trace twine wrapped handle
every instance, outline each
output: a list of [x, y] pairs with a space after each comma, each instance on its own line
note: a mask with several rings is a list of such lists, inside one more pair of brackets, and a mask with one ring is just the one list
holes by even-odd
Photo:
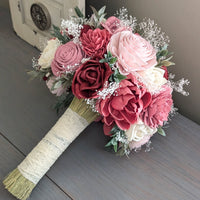
[[7, 190], [17, 198], [22, 200], [26, 200], [30, 195], [32, 191], [37, 184], [40, 180], [46, 173], [58, 158], [76, 138], [86, 127], [98, 117], [98, 113], [96, 113], [91, 110], [83, 99], [77, 99], [75, 96], [68, 109], [65, 112], [59, 119], [57, 122], [45, 136], [37, 145], [27, 156], [17, 168], [11, 172], [3, 182]]

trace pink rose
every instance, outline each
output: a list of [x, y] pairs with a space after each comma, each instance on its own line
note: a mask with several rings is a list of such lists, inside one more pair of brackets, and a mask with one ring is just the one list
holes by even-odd
[[162, 90], [161, 92], [152, 96], [152, 100], [148, 107], [146, 109], [145, 108], [141, 114], [141, 118], [145, 124], [151, 127], [152, 128], [156, 128], [160, 125], [161, 126], [163, 126], [163, 122], [168, 120], [168, 116], [172, 106], [173, 102], [171, 92], [172, 94], [172, 88], [166, 85], [163, 85]]
[[98, 28], [94, 30], [90, 29], [86, 32], [85, 33], [83, 32], [80, 38], [81, 44], [82, 42], [83, 49], [86, 54], [87, 55], [93, 57], [101, 57], [106, 51], [107, 45], [110, 39], [110, 35], [108, 31], [104, 29], [102, 30]]
[[148, 106], [151, 101], [151, 95], [141, 83], [139, 83], [133, 75], [129, 74], [127, 78], [127, 79], [121, 81], [120, 83], [120, 87], [117, 91], [116, 95], [114, 95], [109, 98], [103, 99], [99, 101], [98, 108], [97, 108], [100, 113], [103, 117], [105, 134], [108, 134], [108, 132], [114, 124], [118, 124], [117, 125], [120, 129], [125, 130], [129, 129], [131, 124], [134, 124], [138, 119], [140, 112]]
[[108, 18], [105, 23], [101, 23], [102, 26], [107, 30], [108, 30], [109, 33], [112, 34], [122, 31], [130, 29], [131, 28], [126, 27], [122, 25], [120, 20], [117, 18], [113, 16], [112, 16]]
[[138, 34], [133, 34], [132, 32], [128, 31], [123, 31], [117, 33], [113, 35], [112, 36], [106, 50], [111, 52], [113, 56], [117, 57], [117, 65], [119, 69], [122, 74], [126, 75], [132, 72], [143, 70], [154, 66], [157, 64], [156, 57], [156, 52], [152, 45]]
[[65, 93], [66, 93], [67, 88], [62, 85], [59, 87], [55, 89], [52, 88], [54, 83], [55, 83], [56, 79], [56, 77], [52, 76], [54, 77], [50, 77], [46, 82], [46, 84], [52, 94], [55, 94], [56, 96], [60, 96]]
[[74, 43], [74, 42], [71, 41], [67, 43], [58, 47], [54, 56], [54, 58], [51, 64], [51, 68], [54, 75], [58, 77], [59, 76], [66, 73], [67, 72], [75, 71], [78, 67], [81, 61], [84, 56], [84, 53], [81, 48], [80, 45]]

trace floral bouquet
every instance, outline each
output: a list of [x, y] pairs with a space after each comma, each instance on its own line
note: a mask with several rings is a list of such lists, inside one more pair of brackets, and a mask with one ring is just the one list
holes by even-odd
[[15, 196], [19, 199], [24, 200], [28, 198], [32, 190], [57, 159], [76, 137], [92, 122], [96, 120], [101, 120], [104, 124], [103, 128], [106, 135], [110, 137], [110, 141], [106, 145], [106, 147], [121, 155], [128, 155], [131, 150], [136, 150], [140, 149], [142, 145], [146, 145], [147, 151], [150, 147], [150, 138], [156, 133], [166, 136], [162, 128], [168, 120], [170, 114], [176, 112], [173, 106], [172, 91], [174, 89], [185, 95], [189, 95], [183, 89], [183, 85], [189, 83], [188, 80], [182, 79], [177, 82], [173, 81], [174, 76], [168, 74], [167, 67], [174, 64], [171, 60], [172, 54], [167, 50], [169, 39], [154, 22], [153, 20], [145, 19], [140, 23], [133, 17], [127, 14], [127, 9], [123, 8], [118, 11], [115, 16], [105, 19], [105, 6], [98, 11], [92, 7], [93, 13], [90, 18], [86, 18], [76, 6], [75, 10], [78, 17], [71, 17], [66, 20], [62, 20], [61, 28], [54, 26], [52, 32], [53, 38], [48, 41], [46, 46], [38, 59], [33, 58], [33, 66], [34, 70], [28, 73], [34, 78], [39, 76], [45, 81], [50, 91], [58, 97], [58, 101], [55, 107], [58, 111], [62, 108], [68, 107], [64, 113], [57, 122], [47, 134], [16, 169], [10, 173], [4, 181], [5, 187]]

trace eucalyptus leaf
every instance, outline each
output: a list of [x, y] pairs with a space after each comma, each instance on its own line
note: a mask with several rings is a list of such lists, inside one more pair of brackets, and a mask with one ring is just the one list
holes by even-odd
[[163, 130], [161, 126], [160, 126], [157, 131], [160, 135], [165, 136], [166, 136], [166, 134], [164, 130]]
[[57, 81], [59, 82], [56, 82], [52, 88], [54, 89], [52, 90], [57, 89], [60, 87], [61, 87], [62, 83], [62, 81]]
[[92, 6], [89, 7], [92, 9], [92, 10], [95, 16], [98, 17], [99, 16], [97, 10]]
[[82, 12], [81, 11], [77, 5], [74, 9], [78, 17], [83, 18], [84, 18], [84, 16]]
[[107, 6], [103, 6], [98, 12], [98, 15], [101, 16], [104, 14], [106, 7]]
[[118, 147], [117, 149], [118, 145], [116, 143], [114, 146], [113, 144], [114, 151], [117, 152], [117, 151]]

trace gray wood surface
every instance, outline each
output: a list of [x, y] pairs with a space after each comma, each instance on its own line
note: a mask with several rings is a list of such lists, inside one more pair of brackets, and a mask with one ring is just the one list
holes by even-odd
[[[131, 154], [129, 159], [125, 157], [120, 158], [110, 153], [105, 151], [104, 147], [107, 139], [103, 134], [101, 123], [94, 123], [90, 125], [64, 153], [58, 160], [40, 183], [34, 192], [31, 198], [33, 200], [48, 199], [60, 200], [67, 199], [66, 194], [77, 200], [86, 200], [90, 199], [95, 200], [159, 200], [198, 200], [200, 195], [200, 126], [179, 114], [173, 118], [173, 120], [166, 130], [167, 138], [157, 135], [152, 138], [153, 148], [149, 153], [141, 152]], [[0, 137], [0, 150], [1, 162], [5, 159], [5, 164], [0, 164], [0, 173], [1, 179], [23, 159], [23, 153], [25, 156], [29, 152], [54, 124], [58, 118], [51, 106], [55, 100], [54, 96], [50, 94], [44, 83], [38, 81], [28, 82], [28, 77], [25, 71], [31, 68], [31, 60], [33, 56], [40, 55], [38, 51], [17, 37], [12, 31], [10, 19], [8, 12], [4, 10], [0, 9], [0, 29], [0, 120], [0, 131], [7, 139], [12, 144], [8, 144], [6, 140]], [[0, 187], [0, 197], [5, 194], [5, 199], [13, 199]], [[52, 199], [48, 195], [52, 195]]]
[[[2, 182], [3, 178], [21, 162], [24, 158], [24, 156], [14, 147], [0, 134], [0, 199], [3, 200], [14, 200], [15, 198], [9, 193], [5, 190], [3, 185]], [[62, 200], [70, 200], [66, 194], [55, 185], [49, 178], [45, 177], [44, 177], [33, 192], [30, 198], [28, 199], [33, 200], [41, 200], [39, 199], [46, 200], [53, 200], [57, 199]]]

